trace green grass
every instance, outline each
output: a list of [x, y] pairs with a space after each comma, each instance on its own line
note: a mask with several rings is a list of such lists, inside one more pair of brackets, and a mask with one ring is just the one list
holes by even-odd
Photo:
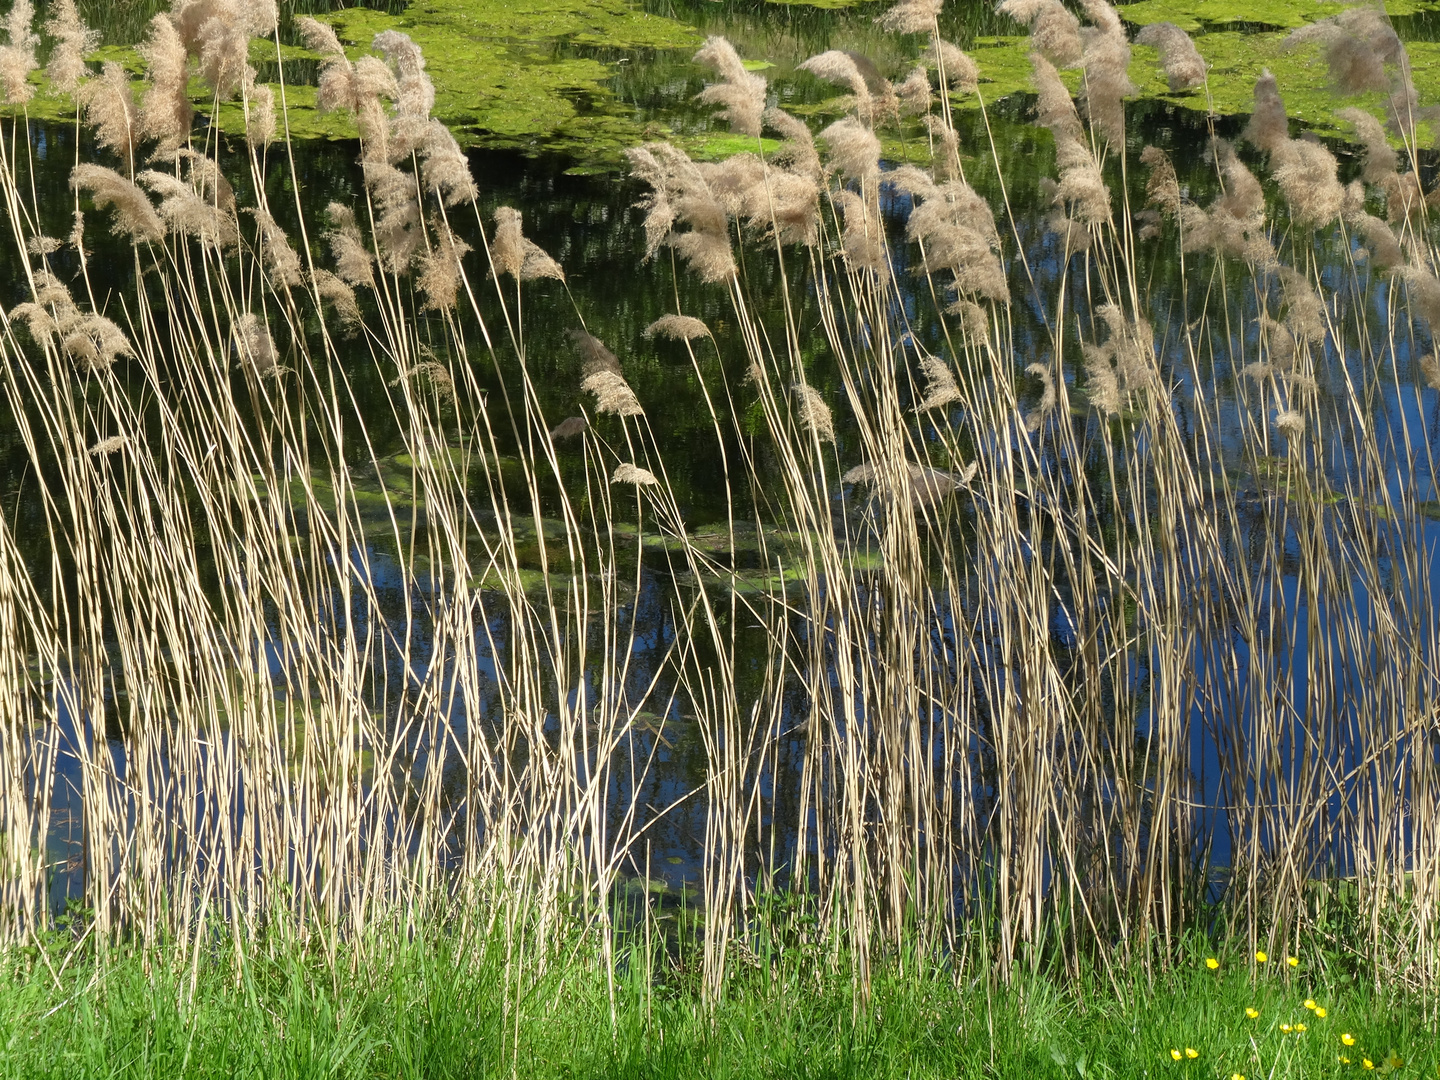
[[661, 960], [646, 978], [643, 957], [621, 957], [612, 998], [603, 962], [579, 940], [553, 952], [549, 961], [507, 959], [501, 939], [464, 949], [448, 936], [431, 934], [402, 945], [390, 941], [328, 964], [295, 946], [253, 952], [237, 976], [229, 951], [170, 969], [137, 956], [112, 957], [105, 970], [12, 953], [0, 982], [0, 1077], [484, 1077], [1105, 1077], [1341, 1077], [1375, 1072], [1434, 1077], [1440, 1062], [1421, 1001], [1350, 979], [1319, 955], [1256, 965], [1219, 949], [1220, 969], [1206, 969], [1207, 946], [1199, 943], [1165, 972], [1147, 976], [1142, 969], [1064, 979], [1023, 972], [1009, 982], [892, 960], [875, 971], [872, 1001], [857, 1014], [850, 978], [815, 960], [742, 964], [713, 1012], [703, 1004], [686, 965]]

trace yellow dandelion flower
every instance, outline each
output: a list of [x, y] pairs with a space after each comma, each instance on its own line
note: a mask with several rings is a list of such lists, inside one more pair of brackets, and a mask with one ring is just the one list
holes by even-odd
[[1287, 964], [1291, 967], [1298, 967], [1300, 961], [1298, 957], [1292, 956], [1287, 957]]
[[1315, 1010], [1317, 1007], [1317, 1003], [1312, 999], [1306, 999], [1303, 1006], [1308, 1010]]
[[1232, 1074], [1231, 1080], [1245, 1080], [1244, 1075], [1237, 1072]]
[[1287, 1024], [1283, 1024], [1279, 1027], [1282, 1033], [1290, 1033], [1292, 1029], [1291, 1025]]
[[1316, 1016], [1320, 1018], [1325, 1018], [1327, 1015], [1327, 1011], [1325, 1007], [1321, 1006], [1317, 1006], [1314, 1011]]
[[1373, 1070], [1375, 1066], [1374, 1067], [1374, 1063], [1369, 1059], [1367, 1058], [1362, 1060], [1363, 1067], [1368, 1070]]
[[1206, 967], [1211, 970], [1217, 970], [1220, 965], [1218, 959], [1213, 957], [1210, 957], [1205, 960]]
[[1297, 1023], [1295, 1026], [1295, 1030], [1297, 1033], [1307, 1031], [1307, 1025], [1303, 1023]]
[[1170, 1051], [1170, 1055], [1172, 1059], [1177, 1061], [1181, 1060], [1183, 1056], [1181, 1050], [1172, 1048]]
[[1198, 1058], [1199, 1052], [1193, 1048], [1187, 1047], [1185, 1050], [1185, 1057], [1192, 1060]]
[[1268, 958], [1267, 954], [1263, 951], [1257, 951], [1255, 955], [1256, 962], [1263, 964], [1267, 962]]
[[1259, 1017], [1259, 1011], [1252, 1007], [1246, 1007], [1245, 1012], [1246, 1016], [1251, 1019], [1255, 1019]]
[[1355, 1045], [1356, 1040], [1352, 1034], [1346, 1032], [1341, 1035], [1342, 1044], [1348, 1047]]

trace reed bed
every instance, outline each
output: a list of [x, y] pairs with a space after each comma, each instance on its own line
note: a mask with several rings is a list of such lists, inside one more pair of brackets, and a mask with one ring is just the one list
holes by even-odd
[[[117, 65], [84, 66], [85, 30], [72, 4], [55, 5], [51, 79], [73, 90], [99, 156], [74, 162], [73, 233], [47, 238], [20, 110], [4, 135], [0, 182], [31, 298], [4, 314], [0, 386], [43, 503], [43, 559], [0, 520], [0, 942], [23, 947], [56, 927], [51, 808], [78, 805], [83, 887], [64, 919], [72, 955], [137, 949], [172, 973], [227, 952], [239, 968], [283, 940], [347, 965], [384, 960], [387, 934], [505, 943], [505, 992], [523, 997], [578, 927], [610, 973], [626, 935], [661, 933], [651, 906], [637, 924], [615, 900], [647, 868], [647, 839], [675, 806], [701, 806], [704, 864], [692, 933], [704, 992], [786, 950], [848, 977], [860, 1002], [882, 961], [1011, 974], [1023, 963], [1072, 972], [1163, 969], [1197, 926], [1274, 956], [1326, 933], [1378, 982], [1432, 991], [1437, 981], [1437, 625], [1431, 574], [1436, 476], [1427, 415], [1440, 382], [1431, 331], [1440, 303], [1406, 53], [1379, 11], [1346, 12], [1310, 31], [1343, 79], [1390, 94], [1389, 122], [1353, 112], [1364, 172], [1345, 185], [1325, 144], [1291, 136], [1279, 87], [1263, 78], [1240, 146], [1212, 140], [1214, 199], [1197, 203], [1161, 150], [1126, 148], [1129, 34], [1105, 1], [1005, 0], [999, 10], [1032, 32], [1037, 122], [1053, 135], [1055, 170], [1038, 207], [1011, 206], [1003, 174], [976, 189], [994, 146], [961, 146], [951, 101], [983, 92], [973, 60], [939, 35], [939, 0], [904, 0], [880, 21], [919, 44], [915, 69], [892, 84], [836, 51], [805, 65], [852, 96], [847, 114], [818, 132], [776, 107], [766, 83], [719, 37], [695, 56], [714, 76], [703, 96], [756, 150], [708, 165], [663, 142], [633, 149], [650, 254], [729, 297], [727, 332], [676, 311], [651, 328], [690, 349], [731, 485], [728, 548], [753, 531], [769, 584], [747, 591], [681, 512], [659, 443], [620, 360], [575, 317], [586, 415], [547, 416], [526, 360], [526, 290], [565, 275], [508, 207], [483, 216], [464, 153], [430, 113], [435, 98], [418, 48], [393, 31], [354, 61], [322, 22], [296, 22], [322, 63], [319, 100], [357, 117], [366, 197], [357, 208], [275, 204], [264, 178], [291, 169], [282, 87], [259, 84], [246, 47], [277, 32], [274, 5], [179, 0], [149, 25], [143, 93]], [[410, 471], [407, 495], [367, 486], [382, 468], [352, 386], [357, 358], [384, 379]], [[635, 686], [633, 598], [659, 578], [671, 614], [663, 676]], [[707, 761], [703, 785], [658, 808], [643, 796], [681, 715]], [[22, 108], [36, 42], [24, 0], [12, 8], [0, 70], [9, 100]], [[123, 296], [96, 294], [86, 245], [107, 228], [125, 238], [134, 273]], [[755, 307], [745, 268], [774, 264], [789, 298], [818, 297], [819, 326]], [[227, 142], [192, 119], [188, 78], [244, 108], [248, 137]], [[1204, 60], [1176, 28], [1150, 30], [1174, 87], [1204, 87]], [[886, 168], [880, 138], [900, 124], [924, 133], [932, 165]], [[539, 533], [543, 573], [529, 571], [516, 536]], [[1162, 291], [1149, 269], [1165, 258], [1180, 268]], [[1017, 331], [1022, 305], [1045, 329], [1038, 338]]]

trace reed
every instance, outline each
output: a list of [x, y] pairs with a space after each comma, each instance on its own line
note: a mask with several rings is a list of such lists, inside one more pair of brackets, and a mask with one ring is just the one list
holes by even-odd
[[[83, 895], [69, 956], [137, 948], [173, 978], [224, 941], [238, 972], [283, 940], [335, 964], [372, 962], [381, 942], [424, 930], [496, 948], [506, 1010], [527, 999], [576, 932], [593, 946], [616, 1015], [618, 885], [645, 870], [649, 830], [682, 803], [704, 807], [698, 979], [712, 1003], [771, 940], [869, 1000], [876, 966], [907, 957], [1008, 980], [1042, 964], [1067, 973], [1164, 970], [1194, 927], [1223, 928], [1252, 957], [1333, 932], [1335, 905], [1348, 905], [1345, 943], [1374, 980], [1433, 991], [1440, 976], [1440, 793], [1434, 784], [1437, 623], [1429, 551], [1436, 462], [1417, 412], [1435, 387], [1436, 261], [1410, 128], [1398, 153], [1368, 113], [1347, 113], [1369, 153], [1358, 188], [1343, 186], [1329, 149], [1291, 135], [1277, 83], [1262, 78], [1241, 152], [1215, 140], [1215, 200], [1197, 206], [1158, 149], [1127, 160], [1128, 35], [1107, 3], [1004, 2], [1033, 34], [1037, 122], [1053, 135], [1055, 174], [1039, 207], [1010, 206], [998, 154], [962, 157], [949, 95], [977, 91], [973, 61], [939, 36], [935, 4], [906, 0], [881, 25], [922, 35], [935, 70], [893, 86], [840, 52], [818, 55], [806, 69], [850, 91], [850, 113], [819, 132], [766, 103], [766, 82], [716, 37], [695, 58], [717, 75], [702, 95], [755, 149], [721, 164], [700, 164], [663, 142], [631, 150], [649, 255], [697, 277], [728, 303], [727, 329], [677, 311], [650, 326], [693, 362], [728, 479], [728, 544], [753, 527], [766, 584], [748, 592], [686, 520], [627, 366], [574, 317], [587, 415], [547, 417], [526, 357], [525, 295], [566, 281], [509, 207], [485, 217], [462, 151], [430, 114], [435, 94], [415, 43], [391, 31], [353, 63], [322, 23], [299, 24], [324, 61], [320, 101], [358, 116], [365, 199], [358, 208], [271, 205], [263, 177], [288, 168], [282, 108], [248, 64], [248, 41], [276, 33], [273, 7], [180, 0], [147, 39], [150, 89], [138, 109], [124, 69], [56, 69], [100, 149], [71, 176], [83, 210], [68, 253], [39, 242], [22, 138], [0, 140], [5, 217], [32, 295], [3, 318], [0, 390], [41, 493], [49, 559], [29, 558], [8, 519], [0, 519], [0, 946], [12, 950], [54, 929], [46, 838], [70, 782], [82, 820]], [[1412, 94], [1403, 47], [1374, 23], [1341, 20], [1318, 39], [1343, 83]], [[657, 558], [677, 581], [660, 675], [638, 684], [632, 664], [641, 630], [624, 614]], [[703, 784], [658, 807], [646, 801], [671, 717], [685, 714], [706, 761]], [[179, 90], [190, 72], [246, 108], [248, 139], [229, 143], [192, 124]], [[122, 303], [95, 295], [83, 243], [106, 224], [128, 240], [135, 274]], [[881, 135], [921, 111], [933, 167], [884, 168]], [[1151, 35], [1180, 84], [1204, 82], [1194, 45], [1175, 27]], [[773, 259], [789, 301], [774, 318], [752, 305], [746, 272]], [[386, 385], [389, 415], [361, 416], [351, 385], [357, 359]], [[370, 432], [382, 422], [403, 442], [408, 496], [384, 470]], [[1012, 304], [1042, 312], [1041, 352], [1017, 339]], [[63, 4], [47, 30], [67, 49], [91, 38]], [[1179, 291], [1152, 295], [1151, 266], [1177, 259]], [[1133, 203], [1128, 177], [1144, 168], [1153, 212]], [[237, 205], [227, 175], [252, 177], [253, 205]], [[817, 346], [833, 361], [834, 381], [812, 378]], [[804, 295], [819, 297], [818, 327], [795, 315]], [[908, 197], [903, 230], [886, 213], [896, 191]], [[539, 574], [521, 556], [522, 537], [538, 537]], [[1058, 71], [1081, 68], [1080, 108]], [[499, 395], [481, 389], [486, 366], [504, 374]], [[766, 644], [753, 665], [742, 623]]]

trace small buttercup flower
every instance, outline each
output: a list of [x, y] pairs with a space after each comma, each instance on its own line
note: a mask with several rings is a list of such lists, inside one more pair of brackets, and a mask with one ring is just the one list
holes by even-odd
[[1255, 1019], [1259, 1017], [1259, 1011], [1252, 1007], [1246, 1007], [1245, 1012], [1246, 1016], [1251, 1019]]
[[1351, 1063], [1351, 1060], [1347, 1056], [1341, 1055], [1338, 1059], [1341, 1064], [1347, 1065]]
[[1244, 1075], [1237, 1072], [1232, 1074], [1231, 1080], [1245, 1080]]
[[1267, 954], [1263, 951], [1257, 951], [1255, 955], [1256, 962], [1263, 964], [1267, 962], [1268, 958]]
[[1193, 1048], [1187, 1047], [1185, 1050], [1185, 1057], [1192, 1060], [1198, 1058], [1199, 1052]]
[[1206, 959], [1205, 962], [1206, 967], [1211, 970], [1216, 970], [1220, 966], [1217, 958], [1212, 957]]
[[1303, 1023], [1297, 1023], [1295, 1026], [1295, 1030], [1297, 1033], [1307, 1031], [1307, 1025]]
[[1323, 1018], [1327, 1016], [1327, 1010], [1322, 1006], [1317, 1006], [1314, 1011], [1316, 1016], [1320, 1018]]
[[1367, 1058], [1362, 1060], [1363, 1067], [1367, 1070], [1373, 1070], [1375, 1066], [1373, 1062]]
[[1181, 1060], [1183, 1056], [1182, 1053], [1179, 1049], [1172, 1048], [1170, 1051], [1170, 1055], [1172, 1059], [1177, 1061]]
[[1303, 1006], [1308, 1010], [1315, 1010], [1317, 1007], [1317, 1003], [1312, 999], [1306, 999]]
[[1292, 1026], [1289, 1024], [1281, 1024], [1280, 1027], [1281, 1032], [1287, 1034], [1292, 1031]]
[[1346, 1032], [1341, 1035], [1342, 1044], [1348, 1047], [1355, 1045], [1356, 1040], [1352, 1034]]
[[1298, 967], [1299, 963], [1299, 958], [1294, 956], [1289, 956], [1287, 959], [1287, 964], [1291, 967]]

